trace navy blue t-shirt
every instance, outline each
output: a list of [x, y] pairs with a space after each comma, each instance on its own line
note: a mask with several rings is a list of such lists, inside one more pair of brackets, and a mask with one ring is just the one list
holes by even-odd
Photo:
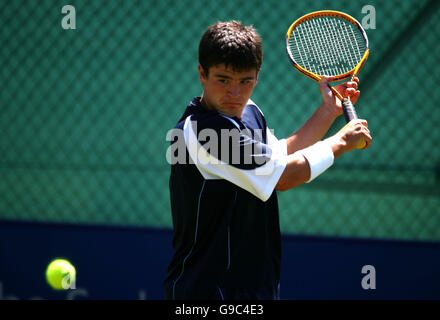
[[173, 241], [174, 254], [168, 268], [164, 286], [165, 298], [173, 299], [279, 299], [281, 247], [277, 194], [274, 189], [286, 165], [287, 148], [284, 140], [277, 140], [268, 128], [263, 114], [256, 104], [249, 100], [240, 118], [224, 116], [216, 111], [207, 110], [200, 105], [200, 97], [196, 97], [190, 103], [173, 131], [170, 149], [171, 172], [169, 183], [174, 234]]

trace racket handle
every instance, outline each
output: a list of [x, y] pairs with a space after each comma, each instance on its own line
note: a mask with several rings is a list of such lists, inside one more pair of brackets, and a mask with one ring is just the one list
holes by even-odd
[[[349, 98], [344, 98], [342, 101], [342, 107], [345, 119], [347, 123], [354, 119], [358, 119], [355, 109], [352, 103]], [[358, 146], [355, 148], [361, 149], [365, 147], [366, 145], [366, 141], [364, 140], [362, 140]]]
[[347, 123], [354, 119], [358, 119], [356, 112], [352, 103], [349, 98], [344, 98], [342, 101], [342, 107], [345, 119]]

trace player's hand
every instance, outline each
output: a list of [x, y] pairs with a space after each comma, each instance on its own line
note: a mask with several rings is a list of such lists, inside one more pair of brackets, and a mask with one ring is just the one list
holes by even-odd
[[[327, 78], [323, 77], [320, 82], [320, 90], [322, 98], [323, 104], [327, 106], [331, 112], [337, 116], [343, 114], [341, 101], [334, 95], [329, 86]], [[338, 85], [334, 87], [344, 97], [349, 97], [352, 103], [355, 104], [358, 99], [360, 95], [360, 91], [358, 89], [357, 91], [359, 80], [356, 76], [352, 81], [348, 81], [344, 83]]]
[[372, 139], [370, 131], [368, 128], [368, 124], [366, 120], [360, 119], [354, 119], [348, 123], [336, 134], [341, 140], [345, 146], [344, 152], [350, 151], [357, 148], [361, 145], [363, 145], [363, 141], [367, 142], [363, 150], [370, 146]]
[[364, 150], [370, 146], [372, 139], [371, 134], [368, 128], [368, 124], [366, 120], [360, 119], [354, 119], [348, 123], [333, 136], [329, 138], [331, 146], [335, 156], [335, 158], [339, 157], [342, 153], [357, 149], [362, 145], [364, 140], [367, 144], [363, 148]]

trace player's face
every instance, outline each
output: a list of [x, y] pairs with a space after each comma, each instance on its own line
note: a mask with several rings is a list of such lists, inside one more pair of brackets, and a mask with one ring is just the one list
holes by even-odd
[[236, 116], [240, 117], [245, 106], [250, 97], [257, 82], [258, 73], [256, 69], [252, 69], [245, 71], [233, 71], [231, 67], [226, 68], [224, 64], [220, 64], [209, 68], [209, 72], [207, 76], [200, 64], [198, 68], [201, 82], [204, 88], [202, 99], [202, 105], [210, 110], [214, 109], [220, 113], [232, 117]]

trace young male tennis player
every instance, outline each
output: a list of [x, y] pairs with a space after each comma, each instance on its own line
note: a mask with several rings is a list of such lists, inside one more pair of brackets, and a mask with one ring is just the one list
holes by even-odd
[[[199, 46], [199, 62], [198, 69], [203, 90], [203, 95], [192, 100], [177, 123], [172, 145], [183, 145], [184, 149], [176, 147], [173, 152], [170, 179], [170, 192], [174, 234], [173, 242], [174, 252], [164, 283], [164, 290], [166, 299], [278, 299], [280, 286], [281, 242], [277, 196], [277, 190], [284, 191], [312, 180], [329, 168], [342, 153], [352, 150], [364, 139], [369, 147], [371, 137], [365, 120], [352, 120], [336, 134], [324, 140], [320, 141], [338, 116], [342, 114], [340, 101], [333, 95], [325, 79], [319, 84], [322, 100], [314, 113], [301, 128], [285, 139], [278, 140], [269, 129], [262, 111], [250, 98], [257, 82], [262, 60], [262, 41], [254, 28], [235, 21], [217, 23], [209, 27], [202, 36]], [[355, 103], [360, 94], [357, 88], [358, 79], [351, 80], [335, 88]], [[291, 108], [302, 107], [293, 102]]]

